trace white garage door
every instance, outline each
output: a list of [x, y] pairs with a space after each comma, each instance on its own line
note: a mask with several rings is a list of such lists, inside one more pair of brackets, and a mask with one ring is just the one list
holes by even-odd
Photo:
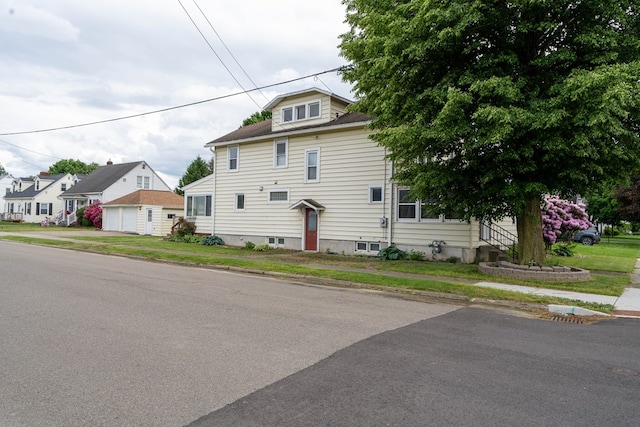
[[119, 231], [120, 229], [119, 219], [120, 213], [119, 214], [120, 208], [117, 207], [109, 208], [103, 207], [103, 230], [108, 231]]
[[136, 233], [137, 231], [137, 218], [138, 208], [123, 208], [122, 214], [123, 220], [123, 224], [122, 231]]

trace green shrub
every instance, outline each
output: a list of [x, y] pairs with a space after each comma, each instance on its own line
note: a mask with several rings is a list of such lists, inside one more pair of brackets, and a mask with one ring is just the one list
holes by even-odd
[[252, 250], [257, 246], [252, 242], [248, 240], [245, 244], [245, 249]]
[[570, 244], [560, 244], [556, 246], [552, 249], [552, 253], [557, 256], [570, 257], [574, 255], [573, 248], [576, 245]]
[[445, 261], [452, 264], [456, 264], [460, 262], [462, 260], [458, 257], [453, 256], [449, 256]]
[[380, 250], [377, 255], [383, 260], [403, 260], [407, 258], [407, 253], [393, 245]]
[[197, 244], [201, 243], [202, 239], [202, 236], [192, 235], [186, 235], [182, 237], [184, 242], [187, 243], [192, 243]]
[[420, 261], [424, 260], [424, 252], [413, 250], [411, 250], [409, 254], [409, 259], [413, 261]]
[[258, 252], [267, 251], [270, 249], [270, 246], [266, 243], [261, 243], [263, 244], [254, 245], [256, 246], [252, 249], [255, 251], [260, 251]]
[[90, 219], [84, 217], [86, 207], [83, 207], [76, 210], [76, 222], [78, 225], [85, 226], [93, 226], [93, 224]]
[[195, 235], [196, 227], [195, 223], [189, 221], [183, 218], [180, 218], [177, 223], [178, 224], [175, 229], [176, 230], [176, 234], [182, 237], [191, 235]]
[[201, 239], [201, 244], [210, 246], [217, 245], [224, 245], [224, 242], [220, 237], [216, 236], [207, 236]]

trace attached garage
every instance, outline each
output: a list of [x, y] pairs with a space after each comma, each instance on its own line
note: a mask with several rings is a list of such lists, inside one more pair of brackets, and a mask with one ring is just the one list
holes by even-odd
[[117, 231], [158, 236], [164, 236], [170, 233], [174, 216], [182, 216], [184, 209], [184, 197], [169, 191], [147, 190], [139, 190], [102, 205], [103, 213], [103, 231]]

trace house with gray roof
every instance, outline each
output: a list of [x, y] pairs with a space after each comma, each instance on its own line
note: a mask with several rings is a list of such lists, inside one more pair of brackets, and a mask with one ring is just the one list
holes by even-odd
[[104, 204], [111, 201], [141, 189], [171, 191], [169, 187], [155, 171], [144, 161], [140, 161], [118, 164], [108, 161], [106, 165], [100, 167], [86, 176], [75, 185], [58, 196], [65, 206], [65, 216], [64, 221], [67, 225], [76, 221], [75, 214], [76, 210], [98, 201]]
[[32, 223], [57, 223], [61, 221], [64, 215], [64, 203], [57, 197], [76, 183], [76, 177], [71, 174], [60, 174], [52, 175], [47, 172], [42, 172], [37, 176], [14, 179], [8, 192], [3, 196], [5, 215], [9, 219]]

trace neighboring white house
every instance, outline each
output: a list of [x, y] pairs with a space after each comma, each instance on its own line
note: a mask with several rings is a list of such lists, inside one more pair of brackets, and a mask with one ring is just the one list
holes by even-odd
[[106, 203], [102, 205], [102, 229], [106, 231], [117, 231], [156, 236], [165, 236], [171, 233], [174, 218], [182, 216], [184, 207], [184, 198], [170, 191], [148, 190], [138, 190], [129, 194]]
[[3, 196], [6, 214], [11, 214], [18, 220], [18, 215], [23, 222], [38, 223], [48, 219], [54, 222], [58, 222], [64, 217], [63, 203], [58, 197], [65, 191], [72, 187], [76, 181], [74, 175], [68, 174], [61, 174], [51, 175], [47, 172], [41, 172], [38, 176], [34, 177], [14, 179], [11, 185], [10, 192]]
[[[2, 174], [4, 175], [0, 175], [0, 198], [7, 194], [11, 192], [11, 185], [14, 179], [12, 175], [6, 174]], [[0, 218], [3, 218], [5, 211], [6, 213], [6, 208], [5, 203], [0, 203]]]
[[70, 223], [75, 222], [75, 211], [96, 201], [106, 203], [140, 189], [171, 191], [168, 186], [152, 169], [145, 161], [140, 161], [118, 164], [109, 161], [106, 165], [100, 167], [86, 176], [70, 189], [60, 195], [60, 199], [64, 202], [65, 212], [70, 212], [69, 216], [64, 221]]
[[183, 187], [184, 195], [184, 215], [187, 220], [196, 223], [196, 234], [213, 234], [213, 205], [214, 183], [214, 173]]
[[[371, 118], [362, 114], [346, 112], [349, 100], [320, 89], [316, 88], [278, 96], [264, 108], [272, 112], [272, 120], [243, 127], [209, 142], [204, 146], [215, 151], [214, 174], [186, 188], [186, 197], [204, 197], [205, 210], [186, 209], [186, 217], [196, 216], [199, 232], [206, 230], [221, 237], [228, 244], [242, 246], [248, 241], [297, 250], [374, 254], [380, 249], [393, 244], [406, 251], [415, 250], [432, 254], [432, 241], [445, 242], [436, 258], [458, 257], [464, 262], [474, 262], [479, 247], [486, 245], [481, 239], [481, 228], [486, 238], [490, 231], [478, 222], [428, 214], [423, 201], [410, 199], [408, 188], [399, 186], [392, 180], [393, 168], [385, 150], [369, 139], [370, 130], [366, 128]], [[515, 227], [510, 220], [503, 223], [514, 232]]]

